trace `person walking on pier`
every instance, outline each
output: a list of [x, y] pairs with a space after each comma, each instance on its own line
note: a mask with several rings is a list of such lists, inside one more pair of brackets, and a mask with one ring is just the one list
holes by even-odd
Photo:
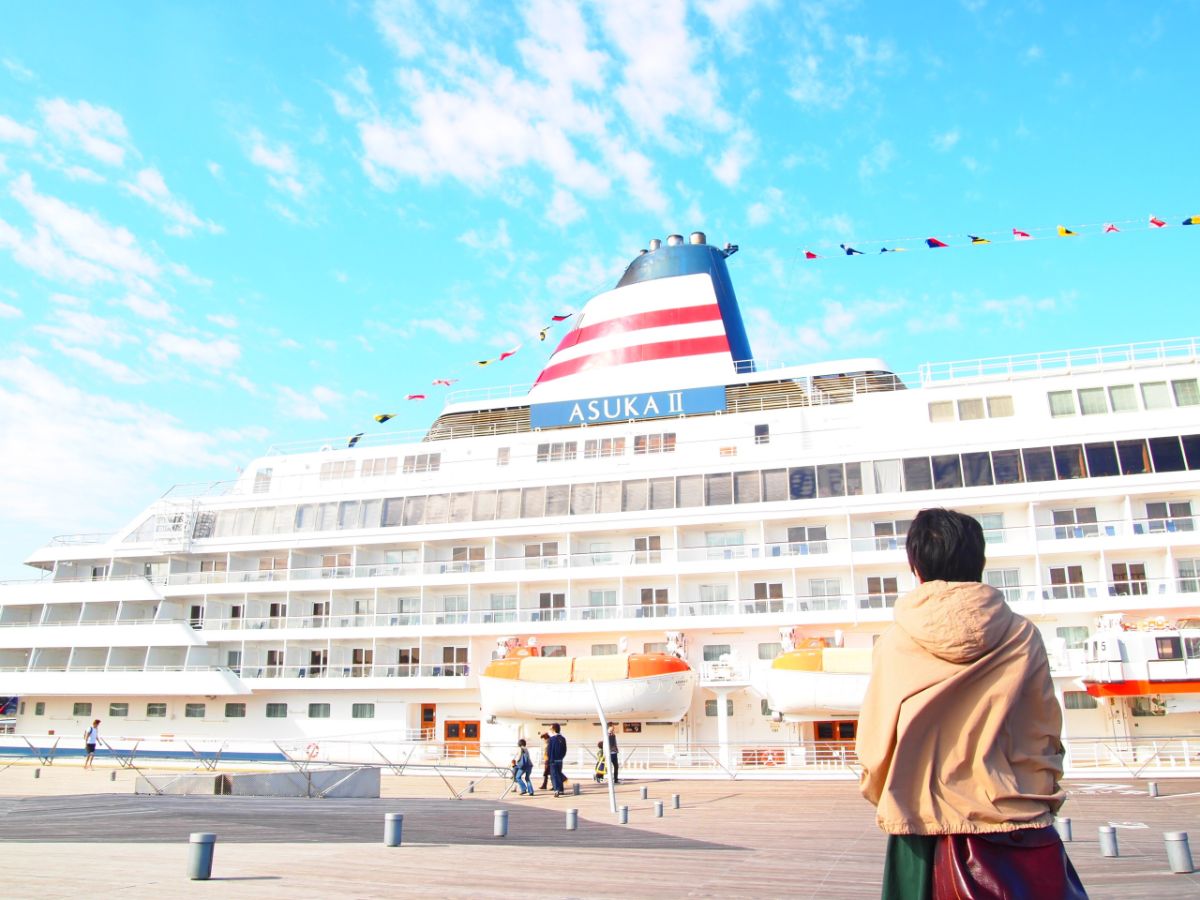
[[614, 784], [619, 784], [619, 756], [615, 723], [609, 723], [608, 727], [607, 738], [609, 758], [612, 772], [612, 779]]
[[919, 586], [895, 602], [894, 621], [874, 646], [871, 677], [861, 709], [857, 739], [861, 792], [877, 809], [877, 824], [889, 835], [883, 875], [883, 898], [1030, 897], [1076, 900], [1087, 897], [1052, 823], [1066, 796], [1058, 783], [1063, 771], [1062, 712], [1055, 696], [1045, 647], [1037, 626], [1011, 609], [997, 589], [982, 583], [986, 544], [980, 523], [967, 515], [944, 509], [924, 509], [913, 520], [906, 539], [908, 559]]
[[532, 761], [527, 748], [526, 740], [522, 738], [518, 742], [518, 755], [513, 761], [514, 779], [521, 795], [533, 796], [534, 792], [530, 778], [532, 770]]
[[547, 746], [547, 753], [550, 769], [550, 777], [555, 797], [561, 797], [564, 790], [563, 765], [567, 750], [567, 741], [561, 734], [561, 729], [559, 723], [553, 723], [551, 727], [551, 733]]
[[94, 768], [94, 755], [100, 740], [98, 728], [102, 720], [96, 719], [88, 729], [84, 732], [84, 737], [86, 752], [83, 769], [90, 770]]

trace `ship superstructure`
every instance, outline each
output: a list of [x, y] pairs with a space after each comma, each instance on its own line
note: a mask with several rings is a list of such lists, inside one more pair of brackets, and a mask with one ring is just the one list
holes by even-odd
[[[907, 523], [921, 507], [949, 505], [980, 518], [988, 538], [987, 580], [1043, 631], [1071, 736], [1125, 737], [1195, 732], [1200, 720], [1190, 703], [1167, 702], [1154, 683], [1200, 664], [1200, 640], [1178, 640], [1181, 666], [1145, 666], [1139, 694], [1094, 690], [1098, 616], [1200, 618], [1200, 544], [1193, 513], [1200, 469], [1200, 345], [1193, 339], [936, 365], [897, 375], [877, 358], [777, 367], [753, 360], [728, 272], [727, 256], [698, 233], [644, 250], [613, 289], [589, 301], [531, 389], [458, 392], [424, 435], [371, 436], [351, 448], [320, 444], [269, 452], [230, 484], [169, 491], [116, 536], [58, 538], [28, 558], [42, 578], [0, 586], [0, 694], [21, 697], [14, 727], [19, 734], [78, 733], [92, 717], [105, 719], [108, 733], [161, 740], [214, 737], [300, 742], [339, 739], [427, 740], [462, 750], [534, 737], [559, 717], [569, 737], [591, 745], [596, 730], [572, 685], [610, 681], [608, 696], [632, 696], [622, 744], [676, 749], [705, 744], [724, 761], [773, 760], [761, 747], [846, 745], [855, 735], [854, 691], [897, 597], [915, 584], [903, 553]], [[634, 658], [683, 660], [661, 704], [616, 684], [634, 678]], [[480, 689], [488, 664], [522, 647], [537, 650], [490, 695]], [[828, 675], [837, 697], [813, 687], [813, 677]], [[570, 711], [548, 698], [572, 696]], [[531, 678], [546, 690], [522, 692]]]

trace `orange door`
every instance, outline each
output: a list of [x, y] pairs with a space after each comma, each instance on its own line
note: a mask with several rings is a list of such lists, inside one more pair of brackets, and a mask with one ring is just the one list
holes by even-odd
[[447, 757], [464, 757], [478, 754], [480, 742], [480, 723], [476, 721], [446, 721], [444, 725], [444, 737]]
[[425, 740], [434, 740], [436, 733], [436, 704], [421, 704], [420, 733], [420, 739]]

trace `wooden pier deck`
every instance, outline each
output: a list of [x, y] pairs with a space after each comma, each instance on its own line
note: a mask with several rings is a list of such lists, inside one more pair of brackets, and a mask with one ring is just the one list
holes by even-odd
[[[0, 884], [6, 898], [111, 897], [366, 898], [404, 896], [425, 897], [792, 897], [877, 898], [884, 839], [873, 823], [873, 812], [849, 782], [645, 780], [619, 786], [618, 802], [630, 806], [630, 824], [617, 825], [601, 787], [588, 783], [580, 796], [497, 799], [502, 785], [488, 781], [458, 801], [439, 778], [385, 776], [381, 800], [311, 800], [220, 797], [152, 797], [131, 795], [132, 774], [122, 770], [114, 783], [108, 772], [46, 767], [36, 782], [28, 766], [0, 771]], [[1170, 875], [1161, 832], [1191, 829], [1200, 855], [1200, 781], [1163, 781], [1159, 798], [1148, 797], [1145, 781], [1067, 785], [1073, 793], [1063, 813], [1072, 816], [1075, 838], [1068, 850], [1093, 898], [1167, 898], [1200, 896], [1200, 875]], [[186, 879], [187, 836], [198, 830], [219, 834], [212, 881], [195, 883]], [[1097, 826], [1117, 822], [1122, 857], [1108, 860], [1098, 856]], [[404, 813], [403, 847], [383, 847], [383, 817], [386, 812]], [[509, 809], [509, 837], [492, 837], [493, 812]], [[579, 809], [579, 830], [565, 831], [565, 810]], [[665, 800], [664, 818], [653, 816], [653, 800]], [[672, 793], [682, 795], [682, 809], [671, 809]], [[648, 786], [649, 800], [639, 799], [641, 785]]]

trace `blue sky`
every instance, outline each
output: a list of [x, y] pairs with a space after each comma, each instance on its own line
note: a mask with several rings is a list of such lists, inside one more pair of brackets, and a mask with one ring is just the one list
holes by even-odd
[[[482, 4], [371, 2], [6, 5], [0, 23], [0, 577], [24, 577], [17, 561], [55, 534], [115, 530], [173, 483], [225, 479], [271, 444], [382, 432], [372, 415], [397, 411], [399, 431], [427, 426], [440, 406], [433, 377], [460, 377], [459, 388], [532, 382], [552, 348], [535, 337], [549, 315], [574, 309], [609, 285], [648, 238], [698, 229], [743, 248], [730, 264], [756, 357], [789, 362], [878, 354], [903, 373], [925, 362], [1193, 336], [1199, 230], [1177, 224], [1200, 210], [1196, 173], [1196, 3], [1140, 5], [964, 2], [921, 8], [896, 3], [652, 2]], [[879, 256], [884, 242], [935, 235], [960, 246], [966, 235], [1094, 224], [1126, 220], [1121, 232]], [[483, 370], [469, 363], [522, 343], [520, 354]], [[841, 241], [868, 252], [851, 260], [837, 254]], [[1171, 227], [1149, 230], [1151, 212]], [[806, 263], [805, 248], [831, 256]]]

